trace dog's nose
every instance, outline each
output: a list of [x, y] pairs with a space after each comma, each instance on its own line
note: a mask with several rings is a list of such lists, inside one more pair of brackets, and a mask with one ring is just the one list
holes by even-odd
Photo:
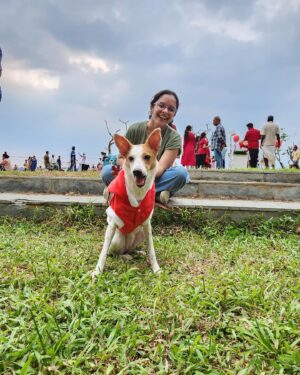
[[144, 177], [144, 175], [142, 171], [138, 169], [134, 170], [133, 171], [133, 175], [138, 178]]

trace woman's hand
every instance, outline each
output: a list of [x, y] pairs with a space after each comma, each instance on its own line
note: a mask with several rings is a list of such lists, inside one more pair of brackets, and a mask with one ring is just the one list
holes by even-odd
[[163, 154], [160, 160], [159, 159], [158, 169], [156, 174], [156, 178], [158, 178], [163, 174], [165, 170], [173, 166], [173, 164], [176, 159], [178, 155], [179, 150], [178, 149], [174, 149], [172, 150], [166, 150]]

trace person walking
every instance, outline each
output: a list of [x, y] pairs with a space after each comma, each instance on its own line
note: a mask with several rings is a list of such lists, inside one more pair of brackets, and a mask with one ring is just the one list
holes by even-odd
[[187, 125], [185, 131], [184, 135], [183, 148], [183, 154], [181, 159], [181, 163], [183, 166], [190, 167], [195, 167], [196, 164], [195, 151], [196, 142], [195, 135], [192, 130], [192, 125]]
[[213, 152], [214, 150], [214, 156], [216, 163], [216, 169], [220, 169], [225, 167], [225, 160], [223, 159], [222, 152], [223, 150], [226, 146], [226, 135], [225, 130], [221, 123], [221, 119], [218, 115], [213, 118], [213, 125], [215, 126], [215, 130], [212, 136], [211, 141], [211, 148]]
[[253, 123], [249, 123], [245, 126], [247, 126], [248, 130], [246, 133], [243, 141], [248, 143], [248, 148], [250, 161], [249, 162], [251, 168], [257, 168], [259, 149], [259, 141], [261, 136], [259, 130], [254, 128]]
[[72, 146], [71, 152], [70, 155], [70, 168], [69, 166], [68, 171], [77, 171], [76, 164], [77, 158], [76, 160], [76, 155], [75, 146]]
[[280, 146], [280, 130], [278, 125], [273, 122], [275, 118], [271, 115], [267, 117], [267, 122], [263, 127], [261, 131], [261, 147], [263, 151], [263, 155], [264, 161], [266, 168], [270, 167], [275, 168], [275, 162], [276, 158], [275, 153], [276, 149], [275, 144], [277, 139], [278, 145], [279, 148]]

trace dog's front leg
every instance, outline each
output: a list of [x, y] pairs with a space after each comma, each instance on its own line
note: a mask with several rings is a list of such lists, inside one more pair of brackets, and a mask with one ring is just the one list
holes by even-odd
[[150, 220], [148, 220], [143, 226], [143, 228], [145, 235], [146, 240], [148, 249], [149, 249], [149, 254], [151, 267], [154, 273], [156, 273], [160, 271], [160, 268], [157, 261], [154, 247], [152, 233], [152, 229]]
[[111, 221], [108, 226], [105, 233], [105, 238], [102, 250], [100, 254], [98, 262], [95, 269], [92, 274], [93, 278], [102, 273], [104, 268], [107, 255], [114, 235], [116, 231], [117, 225], [112, 221]]

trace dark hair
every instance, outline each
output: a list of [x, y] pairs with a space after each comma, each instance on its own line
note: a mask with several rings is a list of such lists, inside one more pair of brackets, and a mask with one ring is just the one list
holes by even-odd
[[158, 92], [154, 95], [150, 103], [151, 107], [152, 108], [157, 101], [164, 95], [169, 95], [174, 96], [174, 97], [176, 101], [176, 111], [178, 110], [179, 106], [179, 99], [176, 93], [175, 92], [168, 89], [166, 89]]
[[246, 126], [249, 128], [253, 128], [253, 123], [248, 123]]
[[204, 132], [203, 131], [200, 135], [200, 139], [202, 139], [206, 137], [206, 133]]
[[[213, 119], [213, 124], [215, 125], [219, 125], [221, 122], [221, 118], [219, 116], [215, 116]], [[218, 122], [217, 123], [217, 124], [214, 123]]]
[[271, 121], [273, 122], [274, 118], [271, 114], [270, 116], [268, 116], [267, 120], [268, 122]]
[[3, 159], [8, 159], [9, 157], [9, 156], [6, 151], [5, 151], [3, 155], [2, 156]]
[[187, 125], [185, 130], [184, 137], [186, 139], [190, 138], [189, 137], [189, 133], [192, 129], [192, 126], [191, 125]]
[[72, 146], [72, 150], [75, 150], [75, 146]]

